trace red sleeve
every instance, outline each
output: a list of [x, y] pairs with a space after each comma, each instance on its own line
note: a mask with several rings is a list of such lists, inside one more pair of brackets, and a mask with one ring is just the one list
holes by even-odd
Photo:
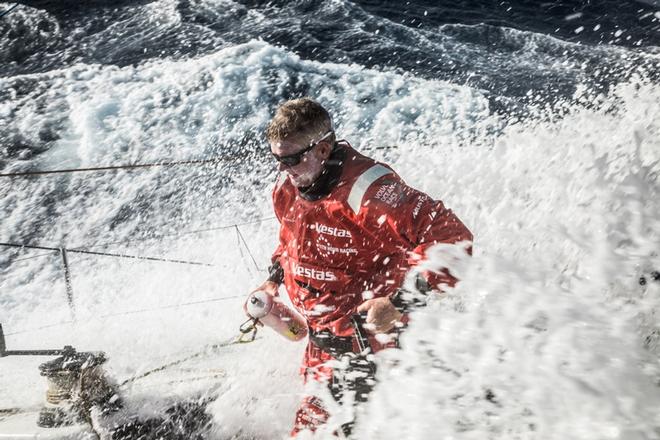
[[[281, 225], [282, 221], [282, 214], [287, 204], [286, 200], [288, 199], [285, 186], [286, 184], [286, 178], [284, 175], [280, 174], [274, 187], [272, 193], [273, 206], [275, 214], [279, 224]], [[271, 257], [271, 263], [273, 264], [277, 262], [279, 263], [279, 259], [284, 250], [284, 245], [281, 232], [280, 230], [278, 241], [278, 245]]]
[[[271, 263], [268, 269], [268, 276], [267, 280], [274, 282], [280, 285], [284, 282], [284, 272], [280, 258], [285, 250], [285, 243], [283, 239], [281, 226], [278, 236], [278, 244], [271, 257]], [[272, 193], [274, 212], [280, 226], [282, 222], [282, 214], [285, 208], [287, 196], [286, 191], [283, 187], [283, 176], [280, 175]]]
[[[441, 201], [435, 201], [424, 193], [408, 186], [397, 175], [389, 174], [382, 177], [369, 187], [364, 197], [360, 214], [366, 227], [378, 231], [379, 236], [395, 242], [409, 251], [409, 262], [412, 267], [427, 257], [426, 252], [431, 246], [438, 244], [451, 244], [466, 242], [467, 252], [471, 255], [472, 234], [451, 210], [445, 207]], [[424, 276], [432, 287], [436, 288], [440, 285], [453, 286], [458, 280], [445, 270], [438, 272], [424, 272]]]
[[273, 253], [271, 257], [271, 264], [275, 264], [276, 263], [280, 264], [279, 260], [282, 253], [284, 249], [283, 246], [281, 239], [280, 240], [278, 244], [278, 245]]

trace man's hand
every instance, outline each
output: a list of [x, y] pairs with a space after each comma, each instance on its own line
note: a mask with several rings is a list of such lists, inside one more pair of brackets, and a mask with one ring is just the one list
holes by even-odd
[[266, 292], [272, 296], [275, 297], [279, 296], [279, 291], [278, 293], [279, 286], [278, 284], [272, 281], [265, 281], [263, 284], [251, 292], [251, 293], [257, 291], [262, 290]]
[[381, 298], [370, 299], [361, 304], [357, 309], [358, 314], [359, 313], [367, 311], [367, 316], [366, 323], [369, 324], [366, 329], [374, 333], [385, 333], [392, 329], [395, 325], [402, 317], [403, 315], [395, 308], [387, 297], [379, 297]]

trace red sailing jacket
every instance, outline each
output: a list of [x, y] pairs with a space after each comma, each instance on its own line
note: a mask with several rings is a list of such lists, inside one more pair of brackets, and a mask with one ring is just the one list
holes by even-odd
[[[279, 245], [273, 256], [273, 263], [278, 259], [284, 271], [285, 287], [292, 302], [314, 331], [329, 330], [337, 336], [351, 336], [353, 332], [350, 317], [358, 306], [369, 297], [363, 297], [363, 292], [370, 290], [372, 297], [389, 296], [402, 284], [406, 273], [415, 262], [424, 258], [425, 249], [437, 243], [472, 242], [472, 235], [456, 216], [439, 201], [435, 201], [425, 194], [406, 185], [392, 169], [359, 153], [346, 143], [340, 143], [346, 152], [339, 181], [327, 196], [315, 201], [306, 200], [285, 175], [281, 175], [273, 192], [274, 209], [280, 224]], [[445, 284], [452, 286], [457, 280], [447, 273], [433, 274], [429, 280], [432, 285]]]

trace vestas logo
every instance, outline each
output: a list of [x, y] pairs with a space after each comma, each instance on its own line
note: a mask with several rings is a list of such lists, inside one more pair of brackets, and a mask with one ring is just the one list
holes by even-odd
[[341, 237], [352, 238], [351, 233], [347, 230], [341, 229], [334, 227], [330, 227], [326, 225], [318, 223], [315, 223], [315, 228], [319, 233], [333, 236], [337, 237]]
[[331, 271], [318, 270], [313, 268], [305, 267], [294, 263], [294, 274], [297, 276], [301, 276], [321, 281], [338, 281], [336, 275]]
[[424, 202], [426, 201], [427, 197], [426, 195], [421, 195], [418, 199], [418, 201], [412, 213], [414, 219], [415, 218], [416, 218]]

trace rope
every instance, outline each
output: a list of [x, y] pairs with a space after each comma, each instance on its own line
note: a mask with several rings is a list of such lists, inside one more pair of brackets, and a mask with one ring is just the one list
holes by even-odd
[[[140, 256], [124, 254], [119, 254], [100, 252], [91, 251], [79, 249], [66, 249], [67, 252], [89, 255], [106, 256], [120, 258], [144, 260], [152, 261], [167, 262], [181, 264], [195, 265], [212, 267], [215, 265], [208, 263], [198, 262], [174, 259], [167, 259], [154, 257]], [[0, 243], [0, 246], [33, 249], [55, 251], [59, 251], [64, 248], [29, 245], [10, 243]]]
[[[241, 325], [241, 334], [221, 343], [211, 344], [206, 346], [201, 350], [185, 357], [165, 364], [129, 378], [123, 381], [119, 386], [123, 387], [136, 381], [155, 373], [199, 357], [210, 354], [219, 349], [234, 345], [249, 343], [256, 340], [257, 327], [254, 325], [245, 331]], [[201, 301], [177, 305], [178, 306], [203, 303], [213, 301], [214, 299]], [[117, 316], [121, 314], [136, 313], [140, 311], [127, 312], [107, 315], [101, 317]], [[239, 296], [220, 298], [215, 300], [227, 299], [241, 297]], [[6, 336], [13, 335], [26, 332], [22, 332], [7, 333]], [[153, 310], [161, 309], [166, 307], [148, 309]], [[43, 328], [56, 326], [55, 325], [41, 327]], [[7, 412], [14, 410], [12, 407]], [[73, 321], [69, 321], [65, 323], [70, 323]]]
[[6, 15], [14, 9], [19, 5], [19, 3], [15, 3], [14, 5], [10, 7], [6, 10], [1, 13], [0, 14], [0, 18], [4, 17]]
[[92, 167], [82, 168], [67, 169], [32, 171], [12, 173], [0, 173], [0, 177], [24, 177], [37, 176], [83, 172], [109, 171], [139, 169], [157, 167], [169, 167], [181, 165], [191, 165], [215, 163], [237, 159], [234, 157], [218, 157], [214, 158], [202, 160], [192, 160], [165, 162], [146, 164], [132, 164], [113, 166]]
[[193, 354], [177, 360], [173, 361], [152, 369], [140, 374], [127, 379], [122, 382], [118, 387], [123, 387], [136, 381], [144, 378], [152, 374], [183, 363], [190, 360], [206, 355], [208, 355], [219, 349], [234, 345], [242, 344], [252, 342], [254, 339], [248, 341], [242, 340], [240, 336], [238, 337], [234, 337], [229, 340], [222, 343], [207, 345], [201, 350]]
[[171, 385], [185, 383], [190, 383], [198, 381], [215, 379], [227, 377], [227, 371], [218, 369], [216, 370], [200, 371], [201, 376], [189, 377], [178, 379], [173, 379], [168, 381], [141, 387], [141, 391], [142, 390], [150, 388], [155, 388], [159, 387], [163, 385]]

